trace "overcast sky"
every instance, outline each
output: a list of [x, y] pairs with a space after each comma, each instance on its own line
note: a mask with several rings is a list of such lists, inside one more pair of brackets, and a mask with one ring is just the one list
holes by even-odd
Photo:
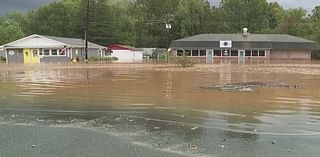
[[[3, 15], [9, 11], [15, 11], [13, 10], [24, 11], [36, 8], [40, 6], [51, 2], [56, 0], [0, 0], [0, 16]], [[302, 7], [309, 11], [311, 11], [314, 7], [318, 5], [320, 6], [320, 0], [267, 0], [271, 2], [277, 1], [283, 6], [286, 8], [293, 8]], [[220, 0], [208, 0], [214, 5], [215, 5], [219, 4]]]

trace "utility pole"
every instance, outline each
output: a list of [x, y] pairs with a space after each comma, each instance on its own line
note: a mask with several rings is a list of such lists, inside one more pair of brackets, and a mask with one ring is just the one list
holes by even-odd
[[89, 27], [88, 29], [89, 23], [89, 10], [90, 0], [87, 0], [86, 13], [85, 29], [85, 59], [87, 62], [88, 58], [88, 31]]

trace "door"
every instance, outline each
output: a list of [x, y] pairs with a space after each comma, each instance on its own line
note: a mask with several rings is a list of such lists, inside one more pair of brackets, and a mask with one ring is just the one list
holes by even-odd
[[25, 64], [40, 63], [39, 50], [40, 49], [23, 49], [24, 62]]
[[213, 62], [213, 50], [212, 49], [208, 49], [207, 51], [206, 49], [206, 63], [208, 64], [212, 64]]
[[238, 59], [239, 63], [244, 63], [245, 61], [245, 50], [239, 50], [238, 53]]
[[32, 55], [32, 63], [40, 63], [40, 58], [39, 54], [40, 50], [38, 49], [31, 49]]

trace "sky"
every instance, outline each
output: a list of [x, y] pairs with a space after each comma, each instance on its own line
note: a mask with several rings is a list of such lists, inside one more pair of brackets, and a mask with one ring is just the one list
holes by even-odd
[[[26, 11], [32, 9], [38, 8], [38, 7], [51, 2], [56, 1], [54, 0], [0, 0], [0, 16], [2, 16], [6, 14], [7, 12], [12, 11]], [[309, 11], [310, 12], [314, 7], [318, 5], [320, 6], [320, 0], [269, 0], [267, 1], [272, 2], [276, 1], [281, 4], [284, 8], [288, 9], [289, 8], [296, 8], [301, 7]], [[220, 1], [221, 0], [208, 0], [214, 5], [218, 5]]]

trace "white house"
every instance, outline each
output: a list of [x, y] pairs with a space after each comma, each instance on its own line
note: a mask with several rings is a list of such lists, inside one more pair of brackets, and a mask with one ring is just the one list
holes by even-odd
[[[1, 46], [4, 50], [4, 54], [8, 63], [65, 63], [70, 62], [71, 59], [76, 58], [84, 58], [85, 52], [84, 44], [84, 40], [76, 38], [69, 38], [39, 35], [34, 34], [6, 44]], [[98, 56], [104, 52], [105, 47], [96, 44], [88, 41], [88, 57], [94, 57]]]
[[135, 48], [130, 46], [124, 45], [112, 44], [108, 46], [108, 51], [112, 52], [111, 53], [111, 57], [116, 57], [118, 59], [117, 62], [122, 62], [126, 63], [133, 62], [142, 62], [143, 60], [143, 54], [144, 50], [143, 49]]

